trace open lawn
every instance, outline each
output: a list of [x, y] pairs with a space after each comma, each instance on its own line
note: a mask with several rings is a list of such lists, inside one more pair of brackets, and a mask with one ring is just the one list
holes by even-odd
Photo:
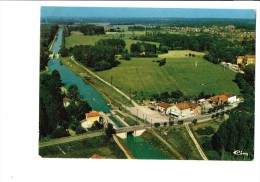
[[[66, 37], [66, 39], [65, 44], [66, 48], [74, 47], [76, 45], [93, 45], [101, 39], [102, 39], [121, 38], [121, 34], [124, 34], [123, 39], [124, 39], [126, 43], [126, 47], [124, 47], [130, 51], [130, 47], [132, 43], [136, 43], [141, 41], [139, 41], [130, 39], [131, 35], [132, 36], [128, 31], [126, 32], [107, 32], [106, 34], [100, 35], [93, 35], [91, 36], [87, 35], [83, 35], [81, 32], [73, 31], [69, 37]], [[159, 47], [159, 43], [155, 42], [151, 42], [145, 41], [145, 42], [154, 44], [158, 47]]]
[[85, 139], [87, 140], [78, 141], [62, 144], [45, 147], [40, 148], [39, 151], [39, 155], [45, 158], [90, 158], [93, 154], [97, 154], [102, 156], [106, 158], [119, 159], [117, 158], [124, 159], [127, 157], [124, 154], [114, 141], [113, 139], [108, 140], [104, 137], [94, 137], [96, 138]]
[[[201, 56], [189, 57], [167, 58], [166, 64], [164, 66], [160, 66], [157, 62], [152, 61], [160, 58], [132, 58], [131, 61], [120, 60], [121, 64], [117, 67], [105, 71], [95, 72], [102, 78], [110, 82], [112, 77], [113, 84], [127, 94], [135, 92], [139, 95], [144, 95], [141, 97], [148, 97], [154, 94], [158, 94], [166, 91], [170, 92], [176, 90], [180, 90], [186, 95], [196, 95], [203, 91], [208, 94], [216, 93], [217, 94], [230, 92], [235, 94], [239, 94], [239, 89], [236, 83], [232, 81], [235, 77], [235, 73], [227, 69], [224, 71], [222, 67], [218, 65], [215, 65], [205, 60]], [[195, 66], [197, 61], [197, 67]]]

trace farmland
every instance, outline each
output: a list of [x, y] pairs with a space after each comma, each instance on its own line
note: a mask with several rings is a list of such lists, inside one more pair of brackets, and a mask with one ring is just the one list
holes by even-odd
[[158, 63], [153, 61], [159, 58], [133, 58], [129, 61], [120, 60], [120, 65], [110, 70], [102, 71], [96, 73], [101, 77], [108, 81], [110, 81], [113, 77], [113, 84], [123, 91], [128, 94], [135, 92], [140, 93], [145, 97], [149, 97], [153, 94], [158, 94], [166, 91], [170, 92], [174, 90], [180, 90], [186, 95], [195, 95], [203, 91], [209, 94], [215, 93], [216, 94], [231, 92], [235, 94], [239, 94], [239, 89], [235, 82], [231, 81], [235, 78], [235, 73], [227, 69], [224, 71], [222, 66], [215, 65], [205, 60], [200, 56], [188, 57], [180, 55], [179, 57], [167, 58], [167, 63], [163, 66], [158, 66]]

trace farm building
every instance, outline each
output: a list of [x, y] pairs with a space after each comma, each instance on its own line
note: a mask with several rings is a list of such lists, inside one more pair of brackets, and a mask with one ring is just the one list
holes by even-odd
[[217, 95], [210, 98], [210, 99], [212, 102], [212, 104], [217, 104], [215, 105], [224, 104], [226, 102], [231, 104], [237, 102], [238, 100], [234, 94], [230, 93], [225, 93], [227, 94]]

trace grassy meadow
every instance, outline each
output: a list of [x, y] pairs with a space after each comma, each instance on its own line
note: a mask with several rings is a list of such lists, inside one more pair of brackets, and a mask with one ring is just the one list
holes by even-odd
[[[143, 92], [144, 97], [148, 97], [153, 94], [160, 93], [167, 91], [170, 92], [174, 90], [180, 90], [186, 95], [196, 95], [203, 91], [209, 94], [215, 93], [216, 94], [231, 92], [235, 94], [239, 94], [239, 89], [236, 83], [232, 81], [235, 77], [235, 73], [227, 69], [224, 71], [222, 66], [215, 65], [205, 60], [200, 56], [192, 57], [185, 57], [181, 56], [174, 58], [167, 58], [166, 64], [163, 66], [159, 66], [157, 62], [152, 62], [160, 58], [132, 58], [131, 61], [120, 60], [121, 64], [119, 66], [105, 71], [97, 72], [95, 73], [109, 82], [113, 77], [113, 84], [126, 93], [129, 94], [136, 90], [139, 93]], [[197, 61], [197, 67], [195, 66]]]
[[[74, 47], [76, 45], [93, 45], [101, 39], [108, 39], [117, 38], [121, 38], [121, 34], [123, 34], [123, 39], [125, 40], [126, 44], [125, 48], [129, 50], [130, 52], [130, 47], [132, 43], [136, 43], [141, 41], [139, 41], [130, 39], [132, 36], [132, 32], [129, 31], [125, 32], [107, 32], [106, 34], [100, 35], [91, 35], [93, 36], [88, 35], [84, 35], [80, 32], [76, 31], [72, 31], [70, 36], [68, 37], [66, 37], [66, 42], [65, 44], [66, 48]], [[155, 44], [158, 48], [159, 44], [160, 43], [155, 42], [151, 42], [145, 41], [145, 42]], [[136, 32], [135, 30], [135, 35], [140, 35], [141, 33], [144, 34], [144, 30], [143, 32]]]
[[[196, 95], [203, 91], [208, 94], [219, 94], [229, 92], [236, 94], [239, 94], [239, 89], [236, 84], [232, 81], [235, 77], [235, 73], [227, 69], [224, 71], [222, 66], [215, 65], [203, 59], [202, 57], [204, 53], [187, 50], [181, 50], [179, 51], [170, 51], [166, 54], [159, 55], [159, 58], [132, 58], [131, 61], [120, 60], [121, 64], [117, 67], [104, 71], [96, 72], [97, 75], [110, 82], [112, 76], [114, 85], [129, 95], [131, 93], [136, 92], [140, 95], [141, 91], [144, 97], [149, 97], [153, 94], [158, 94], [166, 91], [170, 92], [174, 90], [181, 90], [186, 95]], [[74, 31], [70, 36], [66, 38], [66, 47], [68, 48], [77, 45], [94, 45], [99, 39], [116, 38], [120, 38], [122, 33], [124, 34], [123, 38], [126, 43], [126, 49], [130, 50], [131, 44], [139, 41], [130, 39], [132, 35], [130, 31], [122, 32], [108, 32], [103, 35], [86, 36], [79, 32]], [[157, 60], [161, 58], [166, 58], [168, 62], [163, 66], [159, 66], [157, 62], [153, 62], [153, 60]], [[189, 53], [197, 55], [194, 57], [187, 57]], [[159, 46], [159, 43], [151, 42], [148, 43], [153, 43]]]

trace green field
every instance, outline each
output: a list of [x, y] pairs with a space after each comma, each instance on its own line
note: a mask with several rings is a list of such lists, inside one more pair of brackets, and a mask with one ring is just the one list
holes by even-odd
[[[73, 31], [69, 37], [66, 37], [66, 42], [65, 44], [66, 48], [74, 47], [76, 45], [93, 45], [98, 41], [101, 39], [107, 39], [116, 38], [120, 38], [122, 33], [124, 35], [123, 39], [125, 40], [126, 44], [125, 48], [129, 50], [130, 52], [130, 47], [132, 43], [136, 43], [141, 41], [139, 41], [130, 39], [131, 35], [131, 32], [109, 32], [103, 35], [94, 35], [90, 36], [88, 35], [84, 35], [80, 32]], [[158, 47], [159, 47], [159, 43], [145, 41], [146, 43], [150, 43], [154, 44]], [[138, 33], [137, 31], [136, 33]], [[142, 33], [144, 33], [143, 31]]]
[[[170, 92], [174, 90], [181, 90], [186, 95], [196, 95], [203, 91], [209, 94], [215, 93], [216, 94], [230, 92], [235, 94], [239, 94], [239, 89], [236, 83], [232, 81], [235, 77], [235, 73], [227, 69], [224, 71], [222, 66], [215, 65], [205, 60], [200, 56], [192, 57], [185, 57], [182, 56], [174, 58], [167, 58], [167, 63], [163, 66], [159, 66], [157, 62], [152, 62], [159, 58], [132, 58], [131, 61], [120, 60], [121, 64], [119, 66], [106, 71], [96, 72], [99, 76], [110, 82], [112, 76], [113, 79], [113, 84], [126, 93], [129, 94], [135, 91], [140, 94], [142, 91], [145, 98], [153, 94], [158, 93], [158, 94], [166, 91]], [[197, 61], [197, 68], [195, 65]]]
[[85, 139], [87, 140], [78, 141], [62, 144], [45, 147], [39, 149], [39, 155], [45, 158], [90, 158], [93, 154], [97, 154], [102, 156], [106, 158], [115, 159], [125, 159], [126, 157], [124, 154], [114, 141], [113, 139], [108, 140], [104, 137], [94, 137], [96, 138]]

